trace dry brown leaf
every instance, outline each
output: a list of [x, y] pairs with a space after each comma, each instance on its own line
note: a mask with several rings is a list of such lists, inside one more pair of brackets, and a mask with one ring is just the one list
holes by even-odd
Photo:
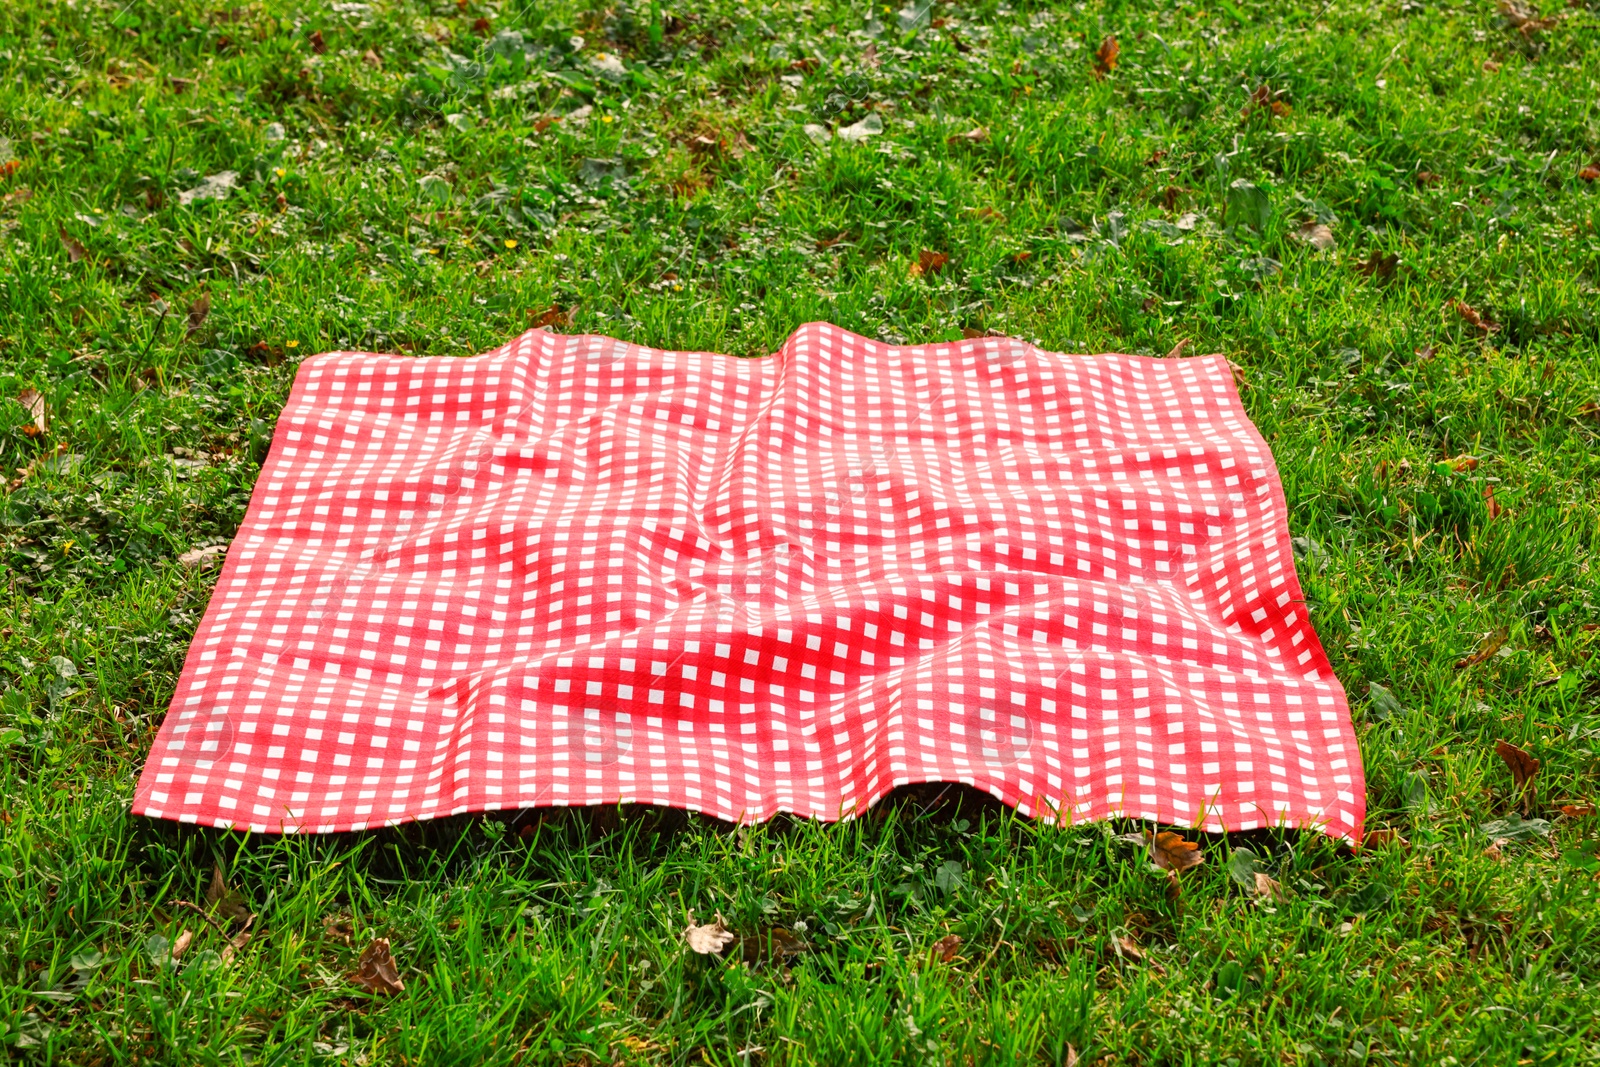
[[1247, 119], [1257, 111], [1266, 111], [1273, 115], [1281, 117], [1292, 113], [1292, 108], [1277, 97], [1281, 94], [1272, 91], [1269, 85], [1262, 83], [1251, 95], [1241, 113], [1241, 118]]
[[1484, 851], [1484, 855], [1498, 863], [1504, 863], [1505, 861], [1501, 846], [1505, 845], [1510, 843], [1510, 839], [1502, 837], [1494, 840]]
[[362, 60], [374, 69], [381, 69], [383, 65], [382, 57], [376, 50], [370, 48], [363, 53]]
[[1497, 6], [1499, 11], [1513, 27], [1526, 36], [1552, 28], [1562, 20], [1564, 13], [1559, 13], [1546, 17], [1539, 17], [1537, 10], [1527, 6], [1517, 0], [1498, 0]]
[[684, 938], [691, 950], [701, 955], [716, 955], [721, 953], [726, 946], [735, 940], [736, 935], [725, 926], [723, 918], [719, 911], [711, 924], [695, 925], [692, 911], [689, 917], [689, 923], [684, 932]]
[[221, 953], [221, 959], [224, 964], [231, 963], [237, 954], [253, 937], [251, 927], [256, 916], [252, 914], [245, 919], [244, 925], [239, 932], [232, 937]]
[[225, 555], [227, 551], [227, 545], [210, 545], [190, 550], [178, 556], [178, 562], [184, 566], [190, 568], [201, 567]]
[[183, 929], [173, 943], [170, 950], [170, 958], [178, 961], [193, 941], [193, 932], [187, 929]]
[[16, 399], [29, 413], [32, 419], [32, 426], [40, 433], [47, 431], [47, 410], [44, 396], [32, 387], [21, 390]]
[[1168, 353], [1165, 358], [1169, 359], [1173, 359], [1181, 357], [1186, 349], [1193, 343], [1191, 339], [1184, 338], [1178, 341]]
[[909, 268], [909, 277], [918, 277], [937, 274], [945, 267], [949, 260], [948, 254], [924, 249], [919, 254], [918, 261]]
[[1197, 843], [1188, 841], [1175, 832], [1165, 831], [1155, 835], [1150, 844], [1151, 857], [1156, 866], [1164, 870], [1180, 872], [1204, 863], [1204, 856]]
[[59, 228], [59, 239], [69, 255], [69, 262], [76, 263], [89, 258], [89, 253], [83, 244], [67, 232], [65, 228]]
[[1574, 818], [1587, 816], [1595, 813], [1595, 808], [1593, 805], [1584, 803], [1562, 805], [1559, 810], [1563, 815]]
[[1257, 898], [1271, 902], [1281, 901], [1284, 897], [1283, 891], [1279, 882], [1266, 874], [1258, 871], [1254, 875], [1254, 882], [1253, 893]]
[[1391, 828], [1382, 828], [1365, 832], [1361, 843], [1363, 848], [1389, 847], [1409, 848], [1410, 844], [1408, 840], [1402, 836], [1398, 829]]
[[785, 959], [803, 953], [808, 946], [790, 930], [778, 926], [759, 931], [756, 935], [738, 939], [742, 958], [748, 965]]
[[350, 979], [371, 993], [384, 995], [402, 992], [406, 986], [399, 976], [388, 938], [375, 938], [363, 952], [358, 962], [358, 967]]
[[1495, 499], [1492, 486], [1486, 486], [1483, 493], [1483, 497], [1490, 520], [1498, 518], [1503, 513], [1504, 509]]
[[309, 38], [309, 42], [313, 52], [319, 55], [327, 54], [327, 45], [320, 29], [312, 32]]
[[930, 949], [932, 958], [940, 962], [947, 963], [953, 962], [959, 955], [963, 940], [959, 935], [949, 934], [936, 941]]
[[1462, 301], [1454, 300], [1453, 306], [1459, 316], [1470, 325], [1488, 334], [1500, 331], [1500, 325], [1482, 314], [1476, 309]]
[[1505, 740], [1497, 740], [1495, 750], [1512, 774], [1515, 789], [1519, 800], [1529, 807], [1533, 805], [1534, 783], [1540, 767], [1540, 762], [1523, 749]]
[[1336, 241], [1331, 230], [1327, 225], [1313, 221], [1308, 221], [1296, 230], [1294, 235], [1299, 240], [1321, 250], [1330, 250], [1336, 247]]
[[[54, 451], [46, 451], [36, 456], [30, 463], [23, 467], [16, 468], [18, 476], [7, 483], [7, 489], [14, 490], [19, 488], [27, 479], [35, 474], [43, 464], [66, 452], [69, 445], [65, 442], [61, 442]], [[33, 431], [29, 436], [38, 436], [37, 429], [31, 425], [24, 427], [24, 432]]]
[[242, 893], [228, 886], [221, 864], [217, 862], [214, 866], [212, 879], [207, 889], [206, 896], [208, 904], [228, 918], [246, 919], [250, 914], [248, 908], [244, 906], [244, 898]]
[[1375, 277], [1381, 280], [1386, 280], [1394, 276], [1400, 262], [1399, 254], [1383, 254], [1374, 250], [1366, 261], [1360, 262], [1356, 265], [1358, 271], [1368, 278]]
[[1586, 182], [1593, 182], [1600, 178], [1600, 167], [1593, 164], [1589, 164], [1580, 169], [1578, 173], [1579, 178]]
[[187, 322], [186, 339], [191, 338], [201, 329], [210, 312], [210, 300], [208, 294], [203, 294], [189, 304], [187, 311]]
[[1420, 187], [1428, 187], [1438, 183], [1442, 180], [1441, 176], [1436, 173], [1426, 170], [1418, 170], [1414, 176], [1415, 183]]
[[1103, 78], [1114, 70], [1117, 64], [1120, 48], [1114, 35], [1108, 35], [1102, 41], [1094, 56], [1094, 63], [1093, 70], [1097, 78]]
[[964, 133], [947, 137], [947, 144], [954, 146], [964, 143], [981, 143], [989, 140], [989, 130], [985, 127], [976, 127]]
[[1479, 464], [1478, 458], [1469, 454], [1464, 453], [1458, 456], [1449, 458], [1443, 461], [1451, 465], [1452, 470], [1459, 473], [1476, 470]]
[[869, 68], [876, 68], [880, 66], [881, 61], [878, 55], [875, 42], [868, 42], [861, 54], [862, 63]]
[[1474, 652], [1459, 660], [1454, 665], [1456, 669], [1462, 669], [1482, 663], [1492, 657], [1505, 643], [1508, 638], [1508, 629], [1502, 628], [1490, 634], [1484, 643]]
[[1077, 1067], [1080, 1057], [1076, 1049], [1069, 1043], [1066, 1048], [1066, 1054], [1064, 1062], [1064, 1067]]
[[554, 304], [540, 313], [529, 312], [533, 328], [542, 329], [547, 329], [551, 327], [563, 328], [569, 328], [572, 324], [574, 312], [570, 309], [563, 309], [559, 304]]

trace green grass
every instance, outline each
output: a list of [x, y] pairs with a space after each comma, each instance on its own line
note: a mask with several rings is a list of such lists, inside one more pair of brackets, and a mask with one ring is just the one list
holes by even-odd
[[[1600, 458], [1599, 187], [1580, 176], [1600, 149], [1600, 32], [1589, 7], [1524, 34], [1485, 3], [980, 3], [915, 12], [826, 3], [656, 5], [334, 4], [18, 0], [0, 18], [0, 398], [36, 389], [49, 405], [44, 434], [21, 404], [0, 405], [0, 584], [0, 1058], [56, 1064], [1051, 1063], [1158, 1064], [1559, 1064], [1600, 1062], [1599, 817], [1559, 809], [1600, 799]], [[250, 837], [132, 819], [127, 804], [215, 575], [176, 557], [233, 535], [300, 356], [332, 348], [464, 355], [500, 344], [556, 304], [581, 328], [660, 346], [763, 354], [808, 319], [907, 342], [1001, 330], [1061, 351], [1224, 351], [1244, 372], [1246, 404], [1278, 456], [1314, 620], [1351, 697], [1369, 780], [1370, 826], [1400, 829], [1410, 847], [1352, 852], [1312, 833], [1211, 840], [1175, 900], [1122, 825], [1052, 829], [959, 794], [917, 789], [852, 824], [736, 828], [662, 811], [529, 813], [330, 838]], [[1528, 838], [1485, 851], [1517, 802], [1496, 739], [1542, 759]], [[251, 940], [223, 961], [238, 921], [198, 915], [216, 863], [255, 915]], [[378, 999], [348, 980], [363, 946], [390, 937], [406, 991]], [[723, 915], [751, 951], [694, 957], [680, 939], [689, 916]], [[1284, 888], [1275, 904], [1245, 892], [1246, 849]], [[847, 128], [875, 112], [881, 135], [818, 143], [804, 127]], [[238, 183], [222, 201], [179, 197], [226, 170]], [[1107, 33], [1121, 42], [1116, 70], [1096, 78], [1092, 56]], [[770, 929], [791, 931], [802, 952], [758, 952]], [[1336, 249], [1294, 237], [1311, 220], [1329, 224]], [[950, 256], [940, 272], [912, 272], [923, 250]], [[930, 947], [952, 932], [964, 942], [949, 962]], [[187, 929], [195, 939], [175, 967], [168, 947]]]

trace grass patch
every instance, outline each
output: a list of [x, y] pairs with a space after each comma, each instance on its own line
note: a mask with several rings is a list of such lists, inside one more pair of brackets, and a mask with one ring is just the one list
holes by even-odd
[[[0, 15], [0, 398], [0, 525], [0, 1049], [24, 1063], [764, 1063], [1483, 1064], [1600, 1062], [1600, 907], [1596, 899], [1600, 646], [1600, 326], [1597, 322], [1600, 34], [1583, 2], [1542, 15], [1511, 4], [1216, 3], [738, 4], [251, 3], [22, 1]], [[1353, 702], [1369, 781], [1370, 826], [1398, 829], [1409, 845], [1352, 853], [1312, 834], [1217, 838], [1175, 898], [1125, 826], [1040, 827], [960, 792], [915, 789], [847, 826], [780, 821], [743, 830], [662, 811], [531, 812], [328, 838], [251, 838], [131, 819], [126, 807], [215, 573], [178, 559], [233, 535], [300, 357], [331, 348], [467, 355], [539, 322], [666, 347], [762, 354], [814, 318], [898, 343], [999, 330], [1059, 351], [1223, 351], [1243, 370], [1245, 400], [1280, 463], [1312, 616]], [[375, 998], [348, 978], [372, 938], [389, 937], [406, 991]], [[720, 912], [741, 941], [721, 959], [687, 953], [681, 932]], [[1541, 760], [1534, 796], [1520, 797], [1494, 748], [1503, 738]], [[216, 869], [251, 929], [206, 902]], [[1280, 883], [1279, 900], [1251, 893], [1256, 870]]]

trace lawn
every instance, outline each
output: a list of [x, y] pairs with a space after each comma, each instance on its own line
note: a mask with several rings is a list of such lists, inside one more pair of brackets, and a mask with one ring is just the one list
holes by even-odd
[[[0, 828], [0, 1056], [26, 1063], [329, 1064], [1529, 1064], [1600, 1064], [1600, 570], [1600, 233], [1600, 21], [1585, 2], [1541, 12], [1511, 3], [1206, 3], [747, 4], [245, 3], [20, 0], [0, 13]], [[659, 809], [507, 813], [335, 837], [251, 837], [130, 817], [131, 793], [217, 573], [206, 550], [234, 534], [300, 358], [332, 348], [467, 356], [535, 325], [757, 357], [817, 319], [899, 343], [1000, 331], [1064, 352], [1224, 352], [1237, 366], [1246, 405], [1277, 455], [1311, 614], [1351, 700], [1369, 784], [1369, 843], [1358, 850], [1313, 833], [1191, 834], [1207, 859], [1174, 881], [1152, 865], [1137, 824], [1045, 826], [958, 789], [912, 788], [851, 823], [732, 826]], [[373, 939], [389, 938], [401, 992], [374, 994], [351, 976]], [[682, 932], [720, 913], [738, 939], [719, 956], [691, 952]], [[1498, 741], [1541, 761], [1519, 790]]]

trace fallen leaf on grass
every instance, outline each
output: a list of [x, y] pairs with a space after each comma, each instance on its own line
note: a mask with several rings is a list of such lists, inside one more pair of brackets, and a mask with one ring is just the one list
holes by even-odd
[[540, 313], [529, 312], [533, 328], [542, 329], [547, 329], [551, 327], [567, 328], [572, 325], [574, 311], [570, 309], [563, 309], [560, 305], [554, 304]]
[[1538, 11], [1525, 5], [1517, 0], [1498, 0], [1497, 8], [1510, 26], [1526, 36], [1552, 28], [1560, 22], [1565, 15], [1561, 13], [1546, 17], [1540, 17]]
[[253, 938], [251, 927], [256, 916], [252, 914], [246, 918], [243, 928], [231, 938], [221, 953], [221, 960], [224, 965], [232, 962], [238, 952]]
[[1501, 628], [1489, 635], [1487, 639], [1476, 651], [1457, 661], [1454, 665], [1456, 669], [1462, 669], [1482, 663], [1490, 658], [1503, 647], [1508, 638], [1508, 632], [1507, 628]]
[[179, 193], [178, 197], [180, 204], [187, 206], [207, 200], [220, 201], [227, 198], [230, 191], [237, 186], [238, 173], [233, 171], [223, 171], [204, 178], [200, 185]]
[[1336, 241], [1330, 228], [1324, 224], [1312, 221], [1306, 223], [1294, 232], [1294, 236], [1299, 240], [1319, 250], [1330, 250], [1336, 247]]
[[1460, 300], [1454, 300], [1453, 306], [1458, 315], [1470, 325], [1482, 331], [1486, 334], [1497, 332], [1501, 328], [1499, 324], [1488, 318], [1473, 307]]
[[1111, 939], [1111, 946], [1114, 952], [1119, 958], [1123, 958], [1138, 962], [1144, 960], [1144, 952], [1130, 937], [1122, 936]]
[[214, 908], [227, 917], [243, 920], [250, 916], [249, 909], [245, 906], [243, 893], [228, 885], [221, 864], [217, 862], [214, 866], [212, 879], [206, 891], [206, 901]]
[[1205, 858], [1198, 843], [1187, 841], [1178, 834], [1170, 831], [1165, 831], [1155, 835], [1150, 844], [1151, 857], [1156, 866], [1164, 870], [1180, 872], [1202, 864]]
[[696, 925], [692, 911], [689, 917], [689, 923], [684, 932], [684, 939], [692, 951], [702, 955], [719, 955], [726, 946], [736, 939], [736, 935], [724, 925], [723, 918], [718, 911], [712, 924]]
[[47, 412], [45, 399], [38, 391], [30, 387], [22, 390], [15, 399], [29, 412], [32, 419], [31, 425], [37, 433], [30, 433], [29, 436], [36, 436], [47, 431]]
[[1280, 883], [1263, 872], [1258, 871], [1254, 873], [1253, 895], [1259, 899], [1269, 902], [1279, 902], [1283, 900], [1284, 896]]
[[187, 311], [187, 320], [186, 339], [190, 338], [201, 329], [209, 314], [210, 308], [209, 294], [203, 294], [189, 304]]
[[362, 60], [374, 69], [381, 69], [383, 64], [380, 54], [375, 49], [369, 49], [363, 53]]
[[1583, 803], [1579, 804], [1570, 804], [1562, 805], [1559, 809], [1563, 815], [1574, 818], [1587, 816], [1595, 813], [1595, 807], [1590, 804]]
[[1357, 270], [1365, 276], [1370, 278], [1375, 277], [1382, 281], [1393, 277], [1400, 262], [1399, 254], [1384, 254], [1374, 250], [1365, 261], [1357, 263]]
[[924, 249], [919, 254], [918, 261], [909, 268], [909, 276], [913, 278], [937, 274], [945, 267], [949, 260], [948, 254]]
[[951, 963], [958, 957], [963, 940], [959, 935], [950, 934], [941, 938], [934, 943], [930, 950], [932, 958], [944, 963]]
[[88, 259], [90, 255], [84, 245], [68, 233], [65, 228], [59, 228], [59, 238], [69, 257], [69, 262], [76, 263]]
[[1093, 58], [1093, 68], [1096, 78], [1103, 78], [1114, 70], [1117, 64], [1120, 47], [1114, 35], [1108, 35], [1102, 41]]
[[371, 993], [385, 995], [402, 992], [405, 986], [398, 974], [388, 938], [375, 938], [360, 956], [357, 969], [351, 976], [351, 980]]
[[192, 568], [201, 567], [225, 555], [227, 551], [227, 545], [210, 545], [190, 550], [178, 556], [178, 562], [186, 567]]
[[69, 469], [75, 469], [76, 464], [70, 462], [74, 459], [81, 463], [82, 456], [66, 455], [67, 443], [62, 441], [53, 452], [42, 453], [24, 467], [15, 468], [18, 476], [7, 483], [8, 491], [17, 489], [36, 473], [57, 468], [65, 463]]
[[772, 927], [759, 931], [756, 935], [739, 939], [740, 952], [745, 963], [752, 964], [781, 960], [804, 953], [808, 946], [791, 931], [780, 927]]
[[962, 143], [977, 143], [986, 142], [989, 138], [989, 130], [985, 127], [976, 127], [962, 134], [954, 135], [947, 138], [947, 143], [951, 146], [957, 146]]
[[1504, 509], [1495, 499], [1492, 486], [1486, 486], [1483, 493], [1483, 497], [1490, 520], [1498, 518], [1503, 513]]
[[1405, 849], [1410, 848], [1410, 843], [1396, 828], [1381, 828], [1365, 832], [1361, 841], [1361, 848], [1395, 847]]
[[1253, 91], [1241, 113], [1241, 119], [1249, 119], [1255, 112], [1264, 110], [1275, 116], [1282, 117], [1291, 113], [1292, 108], [1277, 97], [1281, 95], [1271, 90], [1269, 85], [1263, 83]]
[[175, 961], [179, 959], [191, 944], [193, 939], [193, 932], [185, 928], [180, 933], [171, 946], [170, 953], [170, 958]]
[[858, 122], [849, 126], [838, 128], [837, 135], [840, 139], [852, 142], [858, 142], [868, 137], [882, 134], [885, 128], [881, 117], [875, 113], [870, 113]]
[[1579, 178], [1586, 182], [1593, 182], [1600, 178], [1600, 167], [1593, 164], [1589, 164], [1580, 169], [1578, 173]]
[[1505, 740], [1498, 740], [1494, 748], [1511, 773], [1519, 802], [1524, 802], [1525, 809], [1534, 803], [1534, 782], [1540, 767], [1540, 762], [1523, 749]]
[[1415, 183], [1420, 187], [1428, 187], [1438, 183], [1442, 180], [1441, 176], [1436, 173], [1426, 170], [1420, 170], [1415, 173], [1414, 178]]
[[309, 38], [309, 42], [313, 52], [319, 55], [327, 54], [327, 46], [321, 30], [317, 30], [312, 32]]

